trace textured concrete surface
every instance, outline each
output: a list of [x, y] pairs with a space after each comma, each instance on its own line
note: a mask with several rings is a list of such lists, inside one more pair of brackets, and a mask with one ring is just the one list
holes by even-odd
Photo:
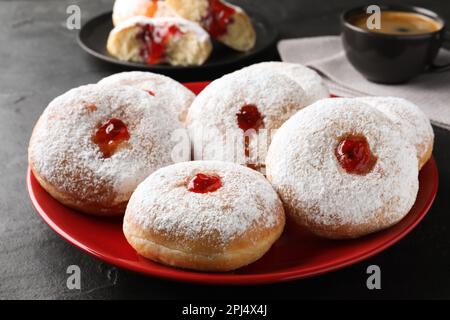
[[[171, 282], [143, 276], [109, 266], [79, 251], [57, 236], [35, 213], [28, 198], [25, 183], [27, 144], [34, 123], [50, 100], [70, 88], [98, 80], [121, 69], [97, 61], [85, 54], [75, 42], [77, 32], [65, 29], [66, 9], [69, 4], [77, 4], [81, 7], [83, 20], [111, 9], [112, 1], [80, 1], [70, 0], [14, 1], [0, 0], [0, 135], [1, 139], [0, 158], [0, 298], [39, 299], [89, 299], [134, 298], [163, 299], [188, 298], [216, 299], [221, 298], [397, 298], [450, 298], [450, 197], [450, 133], [436, 128], [435, 156], [440, 169], [440, 190], [434, 206], [423, 222], [408, 236], [395, 246], [373, 258], [343, 270], [315, 278], [275, 285], [255, 287], [210, 287]], [[372, 1], [323, 1], [299, 0], [246, 0], [244, 4], [255, 6], [279, 26], [281, 38], [339, 33], [339, 13], [345, 8]], [[382, 272], [382, 291], [370, 291], [366, 289], [366, 267], [371, 264], [380, 265]], [[79, 265], [82, 273], [82, 290], [69, 291], [66, 286], [66, 268], [73, 264]], [[447, 1], [403, 1], [425, 5], [436, 10], [450, 20], [450, 6]], [[219, 73], [204, 74], [180, 74], [176, 77], [183, 80], [215, 78]], [[274, 57], [273, 51], [260, 58], [269, 59]]]

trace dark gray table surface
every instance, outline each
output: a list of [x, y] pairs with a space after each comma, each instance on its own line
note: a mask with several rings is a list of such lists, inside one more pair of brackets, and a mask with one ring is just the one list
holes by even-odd
[[[204, 286], [172, 282], [139, 275], [107, 265], [69, 245], [51, 230], [36, 214], [30, 203], [26, 189], [27, 145], [35, 121], [51, 99], [69, 89], [84, 84], [94, 82], [121, 69], [97, 61], [85, 54], [75, 42], [77, 31], [70, 31], [65, 27], [66, 9], [69, 4], [79, 4], [83, 21], [110, 9], [113, 1], [64, 0], [16, 1], [0, 0], [0, 131], [1, 135], [0, 160], [0, 298], [100, 299], [123, 298], [171, 299], [180, 298], [222, 299], [231, 298], [275, 298], [450, 298], [450, 196], [450, 132], [436, 128], [435, 156], [440, 171], [440, 189], [432, 209], [420, 225], [402, 241], [377, 256], [348, 268], [318, 277], [280, 284], [251, 287]], [[282, 38], [331, 34], [339, 34], [339, 13], [345, 8], [360, 4], [371, 4], [376, 1], [248, 0], [244, 4], [256, 7], [279, 27]], [[382, 290], [371, 291], [366, 288], [366, 267], [372, 264], [380, 265], [382, 273]], [[73, 264], [81, 267], [82, 290], [69, 291], [66, 286], [66, 268]], [[448, 0], [430, 1], [402, 1], [426, 6], [438, 11], [450, 21], [450, 6]], [[179, 80], [198, 80], [218, 77], [220, 73], [194, 74], [176, 74]], [[271, 50], [259, 59], [277, 59], [275, 50]]]

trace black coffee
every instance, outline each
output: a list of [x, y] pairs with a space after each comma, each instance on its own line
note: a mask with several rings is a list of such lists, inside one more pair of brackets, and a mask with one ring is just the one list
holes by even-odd
[[380, 16], [381, 21], [379, 29], [375, 28], [369, 28], [367, 21], [370, 15], [366, 14], [357, 15], [349, 19], [350, 23], [358, 27], [371, 32], [396, 35], [416, 35], [425, 34], [437, 31], [442, 28], [442, 24], [435, 20], [426, 16], [417, 13], [400, 11], [381, 11]]

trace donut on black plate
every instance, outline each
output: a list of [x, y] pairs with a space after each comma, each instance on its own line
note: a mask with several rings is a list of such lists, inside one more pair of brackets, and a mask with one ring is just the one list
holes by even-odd
[[166, 2], [176, 13], [185, 18], [200, 24], [209, 33], [211, 37], [236, 50], [241, 51], [249, 51], [255, 46], [256, 40], [256, 34], [250, 18], [243, 9], [237, 6], [221, 0], [167, 0]]
[[208, 33], [195, 23], [185, 19], [177, 17], [157, 18], [149, 18], [141, 16], [137, 16], [127, 20], [114, 28], [109, 35], [107, 43], [107, 49], [110, 54], [120, 60], [127, 61], [150, 64], [158, 64], [167, 63], [171, 65], [179, 65], [183, 66], [196, 65], [202, 65], [208, 58], [212, 50], [212, 45]]

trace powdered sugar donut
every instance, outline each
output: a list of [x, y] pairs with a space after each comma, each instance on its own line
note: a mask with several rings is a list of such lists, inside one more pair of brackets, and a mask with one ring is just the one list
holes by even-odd
[[254, 262], [267, 252], [283, 231], [285, 220], [282, 204], [276, 193], [263, 175], [248, 168], [231, 163], [212, 161], [194, 161], [175, 164], [156, 171], [140, 184], [132, 196], [126, 210], [123, 227], [124, 233], [128, 241], [137, 252], [145, 257], [171, 266], [208, 271], [230, 271]]
[[159, 168], [173, 163], [171, 154], [175, 144], [171, 139], [173, 132], [181, 128], [181, 124], [177, 121], [144, 91], [125, 86], [97, 85], [83, 86], [69, 91], [53, 100], [45, 110], [34, 128], [29, 147], [29, 164], [35, 176], [43, 188], [63, 204], [81, 211], [97, 215], [109, 215], [122, 214], [131, 194], [139, 183], [152, 172]]
[[273, 131], [277, 128], [294, 113], [305, 106], [304, 90], [293, 80], [275, 71], [267, 70], [262, 75], [258, 70], [244, 69], [224, 76], [208, 85], [195, 99], [189, 110], [186, 122], [191, 138], [195, 160], [221, 160], [245, 164], [257, 169], [265, 168], [265, 157]]
[[138, 16], [145, 16], [150, 18], [159, 17], [174, 17], [178, 16], [164, 1], [150, 0], [116, 0], [114, 4], [112, 17], [114, 26], [116, 26], [133, 17]]
[[403, 135], [414, 145], [417, 151], [417, 156], [419, 160], [419, 166], [420, 168], [428, 161], [432, 154], [434, 137], [434, 133], [428, 117], [424, 113], [417, 105], [405, 99], [394, 97], [361, 97], [359, 98], [354, 98], [376, 108], [383, 113], [398, 126]]
[[178, 82], [168, 77], [162, 75], [149, 72], [131, 71], [133, 72], [125, 72], [114, 74], [101, 80], [98, 84], [123, 85], [129, 85], [144, 90], [153, 97], [159, 100], [158, 105], [166, 106], [168, 110], [173, 112], [173, 113], [180, 121], [184, 122], [188, 109], [194, 100], [195, 96], [190, 90]]
[[354, 238], [389, 227], [401, 220], [409, 211], [415, 201], [418, 190], [418, 162], [414, 148], [401, 134], [395, 124], [379, 111], [358, 100], [337, 98], [321, 100], [300, 111], [286, 122], [277, 132], [269, 149], [267, 157], [267, 178], [271, 181], [281, 198], [289, 215], [299, 224], [319, 235], [331, 238]]
[[185, 18], [200, 24], [209, 33], [211, 37], [221, 42], [227, 46], [239, 51], [249, 51], [255, 46], [256, 40], [256, 34], [250, 18], [242, 8], [222, 0], [166, 0], [166, 2], [176, 13]]
[[208, 33], [195, 23], [185, 19], [177, 17], [157, 18], [149, 18], [141, 16], [137, 16], [127, 20], [114, 28], [109, 34], [107, 42], [107, 49], [110, 54], [120, 60], [151, 64], [156, 64], [167, 63], [173, 65], [201, 65], [207, 60], [212, 50], [212, 44]]
[[262, 74], [267, 70], [272, 70], [283, 74], [297, 82], [303, 89], [305, 93], [305, 104], [309, 105], [321, 99], [329, 98], [330, 94], [320, 75], [315, 71], [305, 66], [298, 64], [274, 61], [269, 62], [265, 62], [254, 64], [246, 68]]

